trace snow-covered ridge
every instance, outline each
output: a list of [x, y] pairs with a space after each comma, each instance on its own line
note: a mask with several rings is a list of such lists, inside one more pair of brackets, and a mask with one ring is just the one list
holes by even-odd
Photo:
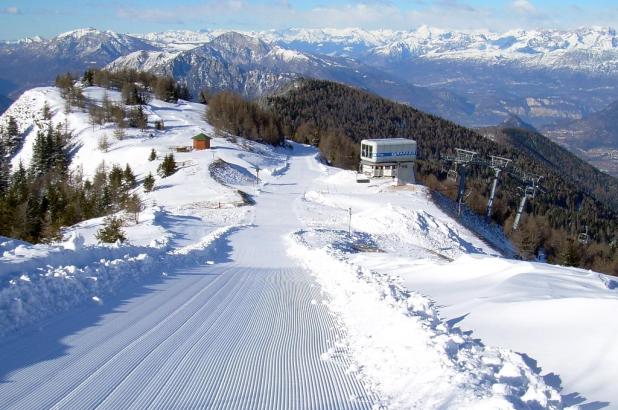
[[[615, 29], [608, 27], [585, 27], [570, 31], [546, 29], [534, 30], [513, 30], [502, 32], [494, 32], [486, 30], [451, 31], [425, 26], [412, 30], [405, 31], [385, 30], [366, 30], [357, 28], [343, 29], [306, 29], [294, 28], [283, 30], [249, 31], [244, 34], [289, 47], [304, 50], [308, 48], [315, 52], [321, 51], [330, 55], [357, 57], [370, 56], [392, 59], [404, 59], [412, 58], [478, 60], [493, 63], [517, 62], [525, 65], [538, 67], [580, 69], [589, 71], [614, 72], [618, 69], [618, 37]], [[209, 41], [223, 31], [218, 31], [150, 33], [140, 37], [153, 41], [164, 43], [168, 46], [190, 42], [195, 45]]]

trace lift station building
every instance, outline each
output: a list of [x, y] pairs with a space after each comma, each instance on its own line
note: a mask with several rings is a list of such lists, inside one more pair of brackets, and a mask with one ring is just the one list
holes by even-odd
[[417, 145], [415, 140], [404, 138], [387, 138], [385, 139], [365, 139], [361, 141], [360, 172], [365, 175], [371, 177], [389, 177], [396, 178], [398, 184], [414, 183], [414, 162], [416, 159], [417, 149]]

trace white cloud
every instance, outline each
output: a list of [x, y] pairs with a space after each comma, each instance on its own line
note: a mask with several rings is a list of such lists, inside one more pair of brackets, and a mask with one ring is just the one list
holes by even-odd
[[511, 9], [519, 13], [526, 14], [533, 14], [537, 12], [537, 8], [528, 0], [513, 0], [511, 4]]
[[472, 29], [487, 29], [499, 31], [517, 28], [529, 29], [546, 27], [553, 28], [577, 27], [590, 24], [614, 24], [615, 18], [607, 10], [602, 18], [591, 14], [591, 10], [575, 14], [568, 6], [552, 9], [551, 13], [527, 0], [510, 0], [501, 6], [495, 4], [471, 6], [468, 0], [409, 0], [405, 7], [391, 0], [348, 0], [346, 4], [325, 2], [310, 8], [295, 7], [291, 0], [269, 0], [260, 2], [247, 0], [205, 0], [194, 6], [172, 5], [155, 8], [117, 8], [117, 16], [127, 20], [140, 20], [161, 25], [166, 28], [173, 24], [196, 28], [215, 28], [249, 30], [297, 27], [302, 28], [342, 28], [357, 27], [367, 29], [385, 29], [405, 30], [425, 25], [447, 29], [463, 30]]
[[15, 15], [20, 14], [20, 10], [16, 7], [15, 6], [12, 6], [8, 7], [0, 9], [0, 14], [6, 14]]

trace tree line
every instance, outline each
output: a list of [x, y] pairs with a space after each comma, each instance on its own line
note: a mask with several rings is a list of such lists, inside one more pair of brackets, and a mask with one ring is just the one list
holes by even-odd
[[103, 88], [116, 90], [122, 92], [125, 103], [129, 105], [145, 104], [152, 94], [158, 99], [168, 102], [177, 102], [178, 99], [191, 100], [191, 95], [186, 85], [178, 82], [170, 76], [162, 76], [142, 71], [132, 69], [112, 70], [92, 68], [85, 71], [81, 82], [86, 86], [98, 86]]
[[[474, 150], [484, 157], [495, 155], [513, 159], [515, 166], [528, 172], [546, 176], [543, 181], [545, 191], [527, 204], [521, 229], [513, 233], [511, 229], [521, 194], [519, 180], [506, 176], [502, 178], [491, 219], [502, 226], [518, 248], [522, 257], [531, 258], [543, 251], [549, 261], [584, 267], [618, 275], [618, 254], [615, 246], [610, 245], [618, 233], [618, 183], [587, 164], [562, 158], [540, 158], [511, 144], [494, 142], [476, 132], [435, 116], [421, 112], [409, 106], [396, 103], [364, 91], [333, 82], [317, 80], [302, 80], [284, 92], [267, 98], [266, 103], [281, 121], [284, 133], [296, 141], [316, 145], [331, 164], [350, 169], [357, 169], [359, 160], [358, 146], [361, 139], [401, 137], [416, 139], [418, 147], [417, 176], [420, 181], [454, 199], [457, 191], [455, 184], [447, 179], [441, 157], [457, 148]], [[474, 168], [469, 176], [467, 205], [479, 214], [484, 213], [487, 202], [492, 171], [488, 169]], [[593, 240], [585, 245], [578, 242], [577, 237], [583, 221], [588, 225]], [[540, 145], [540, 141], [531, 141], [530, 146]], [[553, 146], [545, 151], [556, 151]]]
[[241, 137], [273, 145], [278, 145], [282, 144], [284, 140], [284, 136], [280, 122], [276, 115], [269, 110], [263, 109], [255, 102], [246, 100], [236, 93], [225, 91], [208, 97], [208, 105], [205, 114], [205, 118], [211, 125], [232, 135]]

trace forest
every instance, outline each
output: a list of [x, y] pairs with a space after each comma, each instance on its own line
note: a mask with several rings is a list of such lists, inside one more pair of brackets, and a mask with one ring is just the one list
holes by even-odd
[[232, 135], [241, 137], [273, 145], [279, 145], [283, 143], [284, 137], [279, 119], [270, 111], [262, 108], [255, 102], [246, 100], [239, 95], [232, 92], [223, 91], [208, 98], [208, 107], [205, 113], [206, 120], [217, 129], [222, 130]]
[[[454, 199], [457, 191], [455, 183], [447, 179], [445, 164], [441, 159], [458, 148], [476, 151], [481, 158], [493, 155], [510, 158], [517, 169], [543, 176], [542, 182], [543, 192], [527, 203], [522, 224], [516, 232], [511, 229], [521, 194], [521, 183], [506, 174], [501, 180], [491, 219], [501, 225], [518, 249], [522, 259], [532, 259], [542, 251], [550, 262], [582, 267], [618, 275], [618, 253], [616, 248], [618, 197], [618, 181], [602, 173], [539, 135], [493, 141], [472, 130], [405, 105], [396, 103], [365, 91], [329, 81], [303, 79], [262, 102], [279, 116], [285, 134], [297, 141], [318, 146], [326, 159], [333, 165], [355, 170], [359, 164], [358, 143], [364, 138], [379, 138], [402, 137], [415, 139], [418, 144], [417, 178], [432, 189], [441, 192]], [[489, 168], [472, 168], [468, 182], [466, 202], [470, 209], [480, 214], [484, 214], [489, 194], [489, 182], [493, 173]], [[586, 225], [591, 239], [586, 243], [580, 243], [578, 236]], [[525, 137], [530, 141], [522, 146]]]
[[[136, 219], [143, 206], [140, 197], [135, 191], [137, 182], [129, 163], [124, 166], [100, 164], [91, 179], [85, 178], [80, 169], [70, 170], [72, 137], [70, 123], [53, 123], [50, 108], [46, 102], [43, 107], [30, 163], [27, 168], [21, 163], [11, 170], [11, 158], [21, 145], [21, 133], [14, 118], [8, 117], [7, 125], [0, 127], [0, 235], [28, 241], [33, 243], [48, 242], [60, 239], [63, 228], [88, 219], [115, 214], [122, 210]], [[167, 77], [162, 77], [130, 70], [111, 72], [106, 70], [90, 69], [85, 72], [80, 84], [78, 79], [67, 73], [57, 76], [55, 83], [65, 101], [65, 114], [75, 110], [88, 112], [92, 126], [114, 123], [114, 136], [119, 139], [124, 138], [124, 127], [132, 127], [144, 130], [148, 127], [148, 118], [142, 107], [154, 95], [166, 101], [175, 101], [179, 98], [189, 98], [186, 88]], [[82, 86], [95, 85], [121, 91], [122, 101], [118, 103], [112, 101], [105, 94], [100, 105], [84, 96]], [[108, 217], [100, 239], [107, 241], [123, 238], [118, 218]], [[164, 178], [174, 173], [177, 168], [173, 155], [167, 155], [159, 166], [160, 176]], [[155, 181], [153, 175], [148, 175], [143, 183], [147, 192], [153, 189]], [[98, 149], [107, 150], [109, 143], [105, 140], [100, 140]], [[152, 152], [149, 160], [156, 160], [156, 153]]]

